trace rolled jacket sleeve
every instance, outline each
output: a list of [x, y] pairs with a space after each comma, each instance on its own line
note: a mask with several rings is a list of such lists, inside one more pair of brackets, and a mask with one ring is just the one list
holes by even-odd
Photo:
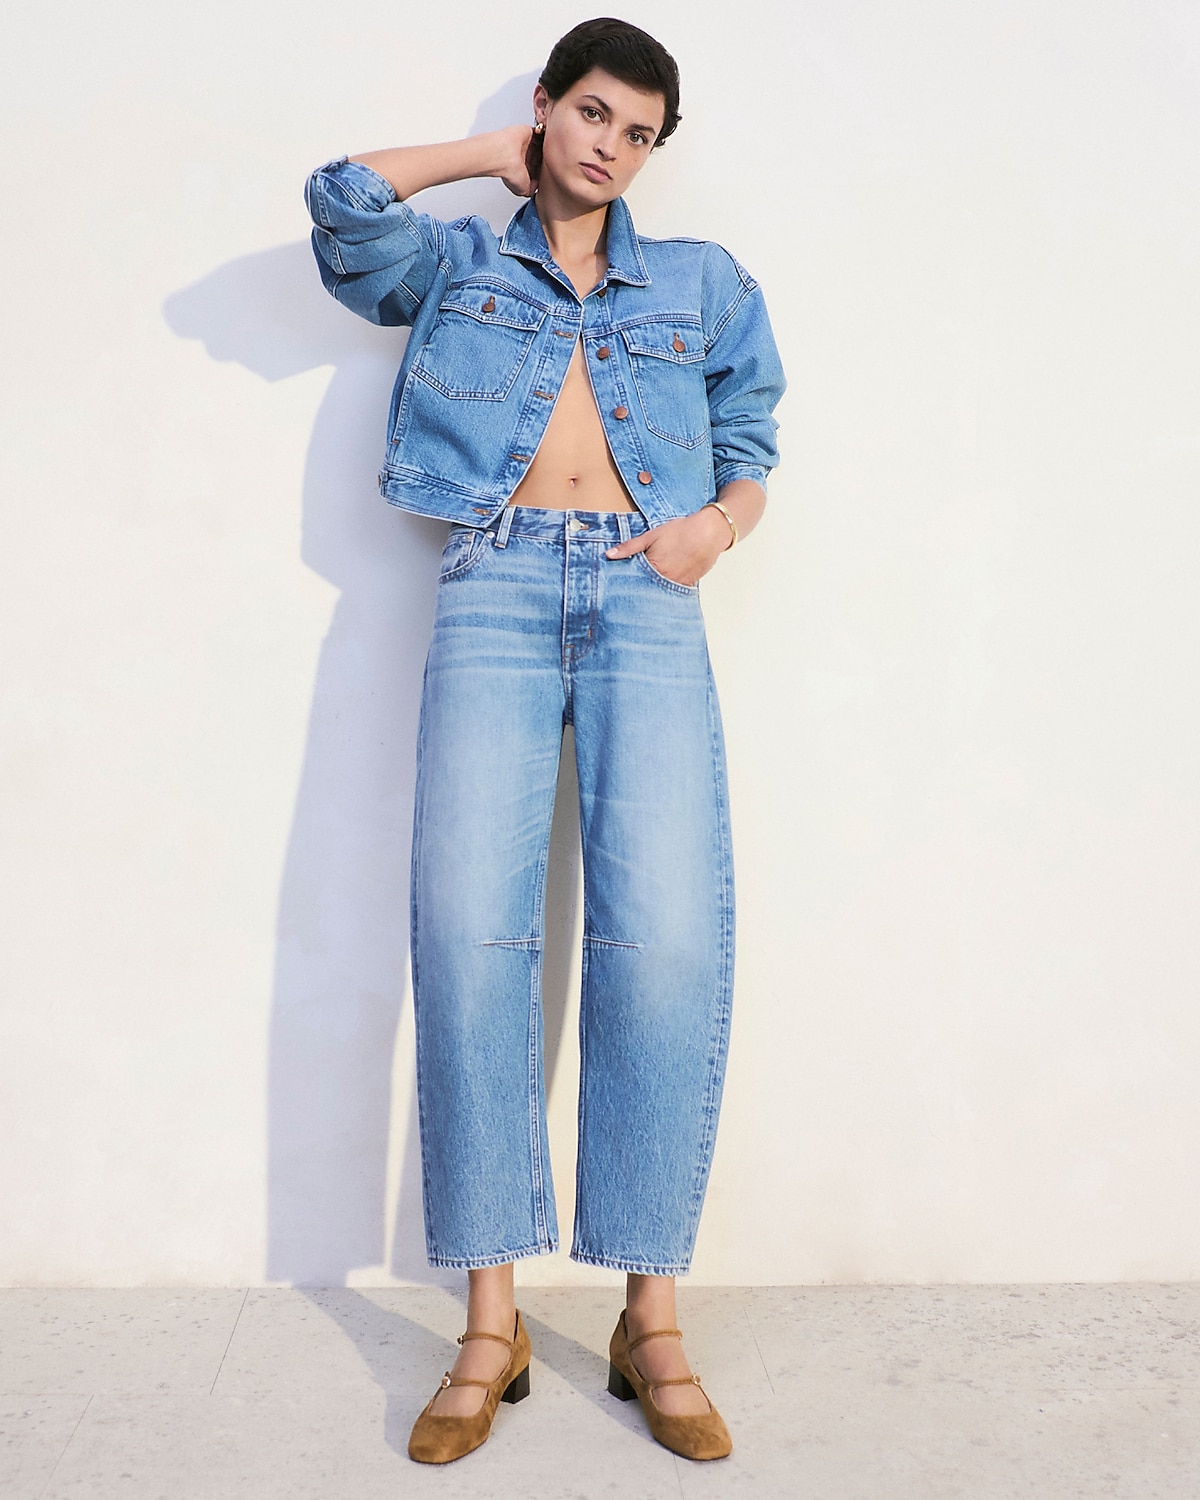
[[722, 316], [706, 356], [705, 375], [709, 404], [715, 490], [736, 479], [751, 478], [765, 488], [768, 473], [780, 463], [776, 439], [779, 424], [772, 414], [787, 384], [760, 286], [739, 266], [741, 285], [738, 294]]
[[445, 249], [446, 225], [428, 214], [417, 214], [406, 202], [399, 200], [387, 179], [371, 168], [341, 156], [314, 170], [305, 185], [305, 201], [314, 224], [311, 240], [323, 284], [337, 300], [367, 320], [381, 325], [410, 325], [433, 282]]

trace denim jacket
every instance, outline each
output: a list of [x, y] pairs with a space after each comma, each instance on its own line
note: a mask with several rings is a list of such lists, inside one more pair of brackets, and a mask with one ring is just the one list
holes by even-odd
[[314, 171], [306, 185], [306, 202], [315, 226], [311, 240], [324, 286], [338, 301], [375, 324], [412, 326], [390, 403], [386, 457], [378, 479], [383, 497], [406, 510], [482, 527], [498, 518], [536, 453], [579, 336], [605, 434], [620, 475], [651, 526], [695, 512], [731, 480], [748, 477], [763, 485], [778, 460], [773, 412], [786, 383], [759, 284], [716, 242], [684, 237], [657, 239], [637, 234], [623, 196], [612, 200], [607, 219], [605, 278], [582, 299], [553, 259], [532, 197], [518, 208], [500, 239], [478, 214], [447, 222], [413, 210], [375, 170], [341, 156]]

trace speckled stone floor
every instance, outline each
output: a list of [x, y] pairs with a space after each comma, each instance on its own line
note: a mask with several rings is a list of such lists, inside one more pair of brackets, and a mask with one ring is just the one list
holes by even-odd
[[637, 1403], [621, 1404], [605, 1392], [607, 1339], [621, 1303], [618, 1290], [521, 1289], [519, 1299], [534, 1346], [531, 1399], [500, 1409], [489, 1440], [476, 1453], [445, 1467], [415, 1465], [405, 1455], [409, 1427], [455, 1354], [465, 1304], [446, 1290], [244, 1289], [0, 1290], [0, 1494], [7, 1500], [309, 1500], [391, 1500], [429, 1495], [507, 1500], [683, 1500], [794, 1497], [798, 1500], [996, 1500], [1101, 1497], [1194, 1500], [1200, 1493], [1200, 1285], [690, 1288], [680, 1283], [680, 1317], [693, 1363], [732, 1430], [735, 1452], [708, 1465], [680, 1460], [650, 1440]]

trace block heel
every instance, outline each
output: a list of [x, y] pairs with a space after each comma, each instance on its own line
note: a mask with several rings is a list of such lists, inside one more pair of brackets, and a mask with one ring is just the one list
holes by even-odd
[[515, 1404], [529, 1395], [530, 1389], [530, 1381], [529, 1366], [527, 1365], [511, 1382], [503, 1392], [500, 1399], [505, 1402]]
[[607, 1389], [609, 1393], [623, 1401], [637, 1400], [637, 1392], [613, 1362], [610, 1359]]

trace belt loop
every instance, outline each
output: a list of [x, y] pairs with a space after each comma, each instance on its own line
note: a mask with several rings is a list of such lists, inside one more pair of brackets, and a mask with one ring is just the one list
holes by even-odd
[[508, 536], [514, 519], [515, 506], [509, 504], [504, 507], [503, 515], [494, 545], [500, 549], [507, 545]]
[[620, 541], [624, 542], [631, 539], [631, 526], [628, 512], [617, 512], [617, 518], [619, 531]]

